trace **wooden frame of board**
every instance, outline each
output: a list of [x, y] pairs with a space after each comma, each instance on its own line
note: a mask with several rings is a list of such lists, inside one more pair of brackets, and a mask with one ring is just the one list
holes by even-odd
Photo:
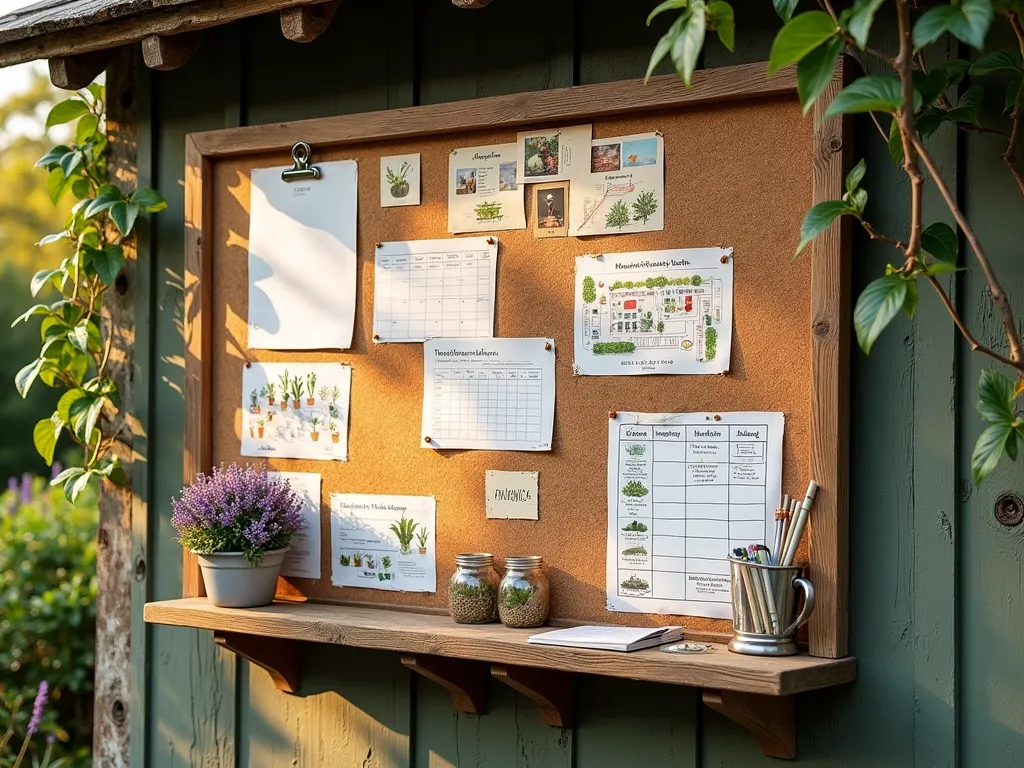
[[[217, 159], [288, 150], [299, 139], [318, 147], [465, 132], [477, 129], [558, 123], [659, 110], [796, 95], [796, 72], [790, 68], [768, 78], [761, 63], [698, 72], [691, 88], [685, 88], [675, 76], [654, 77], [646, 87], [641, 81], [624, 81], [352, 115], [190, 134], [186, 142], [185, 193], [186, 248], [185, 297], [185, 405], [184, 482], [191, 483], [197, 474], [212, 468], [211, 358], [212, 252], [213, 194], [210, 181]], [[821, 486], [810, 528], [809, 553], [818, 602], [811, 619], [808, 641], [810, 655], [837, 659], [848, 654], [848, 416], [850, 312], [849, 226], [844, 220], [834, 224], [813, 243], [810, 272], [810, 389], [808, 403], [810, 431], [809, 471]], [[851, 149], [848, 118], [824, 118], [825, 109], [845, 83], [851, 67], [841, 59], [830, 85], [814, 108], [812, 203], [840, 198]], [[190, 598], [205, 595], [197, 558], [184, 552], [183, 595]]]

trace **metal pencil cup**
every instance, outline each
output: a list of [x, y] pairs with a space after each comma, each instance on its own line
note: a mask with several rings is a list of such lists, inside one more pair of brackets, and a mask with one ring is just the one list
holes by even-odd
[[[740, 654], [770, 656], [782, 656], [795, 655], [798, 651], [795, 640], [797, 629], [807, 621], [813, 610], [815, 594], [812, 583], [801, 576], [802, 566], [772, 566], [730, 558], [734, 635], [728, 644], [729, 650]], [[805, 594], [803, 607], [797, 616], [797, 588]]]

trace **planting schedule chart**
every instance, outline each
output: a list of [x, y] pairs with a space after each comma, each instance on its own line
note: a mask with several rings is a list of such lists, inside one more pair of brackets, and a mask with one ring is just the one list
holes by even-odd
[[608, 482], [609, 527], [607, 557], [607, 598], [609, 610], [663, 613], [722, 618], [731, 618], [728, 554], [733, 549], [755, 543], [773, 543], [774, 515], [781, 493], [783, 413], [649, 414], [619, 412], [610, 422]]
[[488, 338], [493, 336], [497, 248], [497, 239], [492, 237], [477, 237], [382, 243], [375, 251], [374, 324], [374, 342], [420, 342], [437, 337], [460, 338]]
[[438, 449], [459, 448], [502, 450], [550, 450], [553, 426], [554, 396], [554, 345], [551, 339], [492, 339], [473, 341], [450, 339], [434, 339], [424, 344], [424, 401], [421, 446]]

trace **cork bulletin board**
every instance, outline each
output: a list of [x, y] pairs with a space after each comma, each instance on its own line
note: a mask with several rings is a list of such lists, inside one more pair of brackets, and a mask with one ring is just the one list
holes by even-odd
[[[489, 551], [497, 556], [541, 554], [552, 582], [552, 620], [648, 625], [674, 623], [705, 632], [728, 631], [727, 621], [691, 617], [607, 612], [605, 604], [607, 430], [611, 411], [675, 412], [782, 411], [785, 415], [783, 488], [801, 493], [812, 473], [822, 485], [809, 539], [820, 609], [845, 614], [845, 359], [845, 285], [840, 234], [820, 240], [812, 253], [791, 262], [803, 214], [813, 202], [840, 196], [843, 151], [822, 151], [823, 127], [800, 115], [793, 72], [766, 81], [762, 65], [708, 71], [691, 91], [671, 78], [600, 85], [189, 136], [186, 173], [187, 251], [186, 480], [216, 464], [253, 461], [240, 455], [242, 371], [245, 362], [344, 362], [353, 366], [348, 463], [269, 458], [268, 469], [322, 474], [321, 579], [281, 579], [278, 593], [281, 598], [380, 604], [443, 612], [456, 552]], [[499, 239], [495, 323], [497, 337], [554, 337], [556, 345], [556, 402], [553, 450], [546, 453], [420, 449], [423, 363], [422, 344], [373, 344], [374, 247], [376, 242], [447, 237], [448, 155], [453, 148], [515, 141], [517, 130], [592, 122], [594, 139], [660, 130], [665, 142], [665, 231], [582, 238], [536, 239], [530, 229], [493, 233]], [[313, 145], [313, 163], [353, 158], [359, 167], [357, 304], [353, 345], [348, 351], [303, 352], [247, 350], [247, 259], [251, 168], [290, 165], [289, 147], [300, 139]], [[721, 376], [576, 377], [572, 374], [574, 259], [578, 255], [706, 246], [733, 246], [735, 279], [732, 369]], [[329, 494], [337, 492], [436, 496], [437, 593], [419, 594], [332, 587]], [[539, 471], [539, 520], [487, 520], [484, 514], [484, 482], [487, 469]], [[421, 154], [422, 205], [381, 209], [377, 179], [380, 156]], [[833, 618], [811, 629], [812, 654], [844, 655], [846, 625]], [[185, 596], [202, 595], [201, 577], [193, 560], [186, 555]]]

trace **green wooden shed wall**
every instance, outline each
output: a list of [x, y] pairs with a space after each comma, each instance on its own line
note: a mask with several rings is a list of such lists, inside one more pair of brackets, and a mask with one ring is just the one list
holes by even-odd
[[[139, 502], [133, 521], [134, 551], [148, 566], [133, 588], [132, 765], [149, 767], [404, 766], [768, 766], [750, 735], [701, 705], [697, 689], [584, 677], [576, 678], [577, 728], [563, 731], [542, 724], [534, 707], [503, 685], [491, 686], [492, 713], [481, 717], [455, 713], [444, 691], [403, 669], [396, 654], [309, 644], [305, 654], [302, 696], [277, 693], [266, 674], [218, 649], [207, 632], [142, 624], [142, 603], [180, 596], [181, 555], [168, 522], [170, 497], [181, 487], [183, 426], [183, 148], [188, 132], [425, 104], [642, 76], [657, 34], [643, 25], [651, 3], [599, 0], [500, 0], [480, 11], [459, 11], [445, 0], [346, 0], [325, 35], [308, 45], [284, 41], [273, 14], [211, 31], [194, 59], [177, 72], [145, 72], [138, 93], [140, 182], [160, 188], [171, 204], [142, 239], [138, 277], [135, 399], [144, 437], [135, 442], [146, 466], [135, 473]], [[977, 375], [984, 361], [970, 355], [932, 295], [924, 295], [915, 321], [897, 320], [868, 358], [854, 353], [851, 411], [851, 646], [859, 661], [859, 680], [851, 686], [798, 697], [798, 763], [807, 766], [1024, 766], [1024, 530], [1000, 527], [991, 511], [1001, 491], [1023, 491], [1021, 465], [1004, 463], [981, 489], [970, 482], [969, 456], [981, 426], [974, 413]], [[943, 132], [934, 139], [933, 147], [1017, 305], [1024, 297], [1024, 204], [999, 157], [1003, 149], [997, 136]], [[894, 233], [907, 227], [907, 185], [869, 122], [859, 121], [855, 155], [867, 157], [872, 220]], [[704, 67], [765, 60], [778, 23], [768, 3], [737, 3], [736, 53], [709, 43]], [[981, 340], [999, 346], [999, 323], [985, 297], [985, 283], [973, 270], [959, 277], [955, 294], [965, 317]], [[854, 251], [855, 288], [862, 287], [893, 255], [857, 236]], [[928, 191], [927, 219], [948, 218], [933, 190]]]

